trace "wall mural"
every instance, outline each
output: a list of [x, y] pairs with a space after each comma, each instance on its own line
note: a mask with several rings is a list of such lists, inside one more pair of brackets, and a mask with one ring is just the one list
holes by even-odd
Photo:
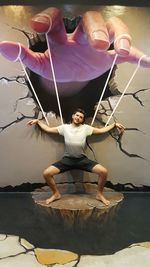
[[[47, 48], [46, 35], [40, 33], [46, 30], [39, 27], [42, 25], [30, 20], [36, 15], [49, 7], [7, 6], [2, 6], [0, 10], [1, 14], [1, 41], [8, 41], [5, 43], [1, 42], [1, 66], [3, 66], [0, 79], [1, 109], [0, 117], [1, 169], [1, 179], [0, 186], [4, 187], [10, 185], [14, 186], [29, 182], [33, 184], [38, 182], [43, 183], [42, 173], [44, 168], [52, 162], [58, 160], [63, 153], [63, 143], [61, 139], [50, 137], [48, 141], [40, 137], [36, 141], [35, 131], [27, 128], [26, 124], [29, 118], [42, 118], [41, 112], [24, 70], [19, 62], [13, 62], [18, 55], [19, 50], [18, 43], [22, 44], [21, 59], [25, 66], [31, 82], [51, 125], [60, 125], [59, 111], [52, 77], [52, 73], [48, 57], [48, 52], [43, 53]], [[89, 38], [90, 45], [87, 49], [87, 38], [80, 30], [81, 17], [89, 10], [93, 12], [101, 12], [104, 20], [114, 27], [117, 34], [127, 33], [125, 39], [117, 40], [115, 44], [116, 50], [119, 45], [125, 45], [125, 49], [120, 50], [121, 55], [117, 60], [112, 72], [95, 120], [95, 125], [103, 126], [106, 122], [137, 66], [140, 55], [149, 54], [148, 13], [150, 8], [143, 8], [111, 6], [82, 6], [60, 5], [51, 11], [58, 20], [58, 30], [55, 24], [53, 29], [58, 31], [58, 36], [52, 28], [53, 39], [48, 36], [52, 52], [57, 55], [54, 64], [55, 72], [64, 122], [68, 122], [72, 111], [77, 107], [83, 108], [88, 116], [87, 122], [90, 124], [109, 73], [113, 57], [113, 42], [115, 38], [110, 30], [110, 40], [112, 44], [107, 52], [108, 43], [107, 36], [103, 36], [105, 41], [99, 44], [105, 48], [104, 52], [97, 50], [98, 42]], [[125, 125], [126, 129], [124, 135], [119, 139], [115, 132], [108, 136], [96, 138], [89, 140], [96, 155], [97, 161], [106, 166], [109, 171], [108, 181], [114, 185], [118, 183], [123, 185], [127, 183], [131, 188], [149, 186], [149, 180], [148, 176], [150, 168], [149, 159], [149, 125], [148, 121], [149, 105], [149, 57], [141, 59], [141, 65], [124, 95], [111, 121], [118, 121]], [[63, 52], [54, 44], [58, 37], [63, 43], [66, 31], [73, 35], [79, 41], [74, 49], [65, 47]], [[85, 182], [98, 180], [89, 174], [77, 174]], [[90, 17], [84, 16], [84, 23], [85, 31], [91, 31]], [[73, 180], [74, 173], [68, 173], [66, 177], [57, 177], [58, 182], [63, 181]], [[132, 37], [132, 46], [138, 49], [131, 49], [130, 56], [126, 55]], [[87, 154], [93, 157], [92, 152], [87, 148]], [[10, 168], [3, 168], [6, 161]], [[61, 22], [61, 15], [66, 29]], [[40, 70], [41, 62], [44, 66]], [[116, 16], [121, 20], [118, 23]], [[37, 26], [38, 33], [34, 32]], [[60, 26], [62, 35], [60, 33]]]
[[[1, 172], [0, 183], [0, 202], [1, 217], [0, 224], [0, 266], [22, 264], [36, 266], [119, 266], [125, 264], [129, 266], [149, 266], [149, 252], [150, 244], [149, 239], [150, 209], [148, 204], [149, 194], [135, 193], [137, 191], [149, 191], [150, 185], [149, 177], [150, 165], [150, 140], [149, 105], [150, 83], [149, 79], [150, 67], [149, 35], [150, 7], [103, 6], [73, 5], [64, 4], [53, 7], [45, 6], [0, 6], [1, 23], [0, 57], [1, 66], [0, 81], [0, 165]], [[83, 108], [87, 114], [86, 123], [91, 124], [95, 127], [102, 127], [107, 124], [120, 123], [126, 127], [123, 135], [116, 128], [101, 136], [89, 136], [86, 153], [89, 158], [97, 161], [108, 169], [108, 177], [104, 194], [106, 199], [99, 201], [94, 198], [97, 191], [97, 175], [75, 170], [56, 175], [57, 187], [64, 197], [45, 206], [45, 200], [50, 196], [50, 190], [43, 178], [43, 170], [62, 157], [64, 150], [64, 142], [62, 137], [44, 134], [37, 126], [27, 127], [27, 123], [37, 118], [47, 124], [54, 127], [71, 121], [71, 114], [77, 108]], [[8, 194], [17, 191], [33, 193]], [[50, 50], [52, 55], [52, 63], [49, 58]], [[107, 200], [111, 200], [109, 205], [105, 205]], [[99, 34], [103, 40], [99, 42]], [[132, 194], [124, 191], [134, 191]], [[98, 25], [101, 24], [101, 33]]]

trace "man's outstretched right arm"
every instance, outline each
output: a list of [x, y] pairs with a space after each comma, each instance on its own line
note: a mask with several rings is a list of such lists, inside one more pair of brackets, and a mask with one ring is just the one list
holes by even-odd
[[27, 124], [29, 126], [31, 126], [35, 124], [36, 126], [36, 124], [44, 131], [48, 133], [59, 133], [57, 127], [50, 127], [41, 121], [37, 119], [32, 119], [34, 120], [30, 120]]

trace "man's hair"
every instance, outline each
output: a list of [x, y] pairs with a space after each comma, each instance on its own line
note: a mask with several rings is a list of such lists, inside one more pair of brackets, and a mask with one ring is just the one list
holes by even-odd
[[86, 113], [83, 109], [79, 108], [75, 109], [73, 113], [72, 114], [72, 115], [78, 112], [82, 113], [84, 115], [83, 122], [84, 123], [86, 115]]

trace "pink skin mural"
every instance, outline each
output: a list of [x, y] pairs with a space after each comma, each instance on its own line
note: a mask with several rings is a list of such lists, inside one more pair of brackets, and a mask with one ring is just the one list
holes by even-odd
[[[78, 25], [73, 33], [67, 34], [65, 28], [61, 15], [61, 11], [58, 9], [53, 7], [45, 10], [33, 17], [31, 21], [31, 25], [33, 30], [38, 33], [45, 33], [49, 43], [57, 82], [61, 91], [65, 94], [69, 93], [70, 90], [74, 92], [79, 89], [83, 88], [88, 82], [100, 76], [111, 68], [112, 63], [116, 54], [118, 54], [116, 64], [127, 62], [137, 64], [140, 58], [144, 53], [131, 46], [131, 37], [127, 27], [119, 18], [115, 17], [110, 18], [106, 23], [100, 13], [96, 11], [88, 11], [84, 13]], [[49, 57], [49, 52], [47, 49], [44, 53], [34, 52], [28, 48], [21, 45], [20, 59], [26, 67], [40, 76], [44, 85], [50, 90], [52, 86], [53, 82], [52, 70], [51, 69]], [[0, 54], [11, 61], [14, 61], [18, 56], [19, 50], [19, 46], [17, 42], [2, 41], [0, 44]], [[141, 67], [150, 68], [150, 57], [146, 56], [141, 61]], [[110, 44], [114, 44], [114, 50], [108, 50]]]

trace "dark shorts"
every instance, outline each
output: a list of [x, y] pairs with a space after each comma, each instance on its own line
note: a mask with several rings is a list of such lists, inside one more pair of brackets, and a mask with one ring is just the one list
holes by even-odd
[[65, 156], [61, 159], [62, 160], [56, 162], [51, 165], [54, 166], [59, 169], [61, 173], [69, 170], [77, 169], [86, 171], [91, 172], [93, 167], [98, 164], [97, 162], [89, 159], [85, 156], [84, 156], [80, 158], [76, 158]]

